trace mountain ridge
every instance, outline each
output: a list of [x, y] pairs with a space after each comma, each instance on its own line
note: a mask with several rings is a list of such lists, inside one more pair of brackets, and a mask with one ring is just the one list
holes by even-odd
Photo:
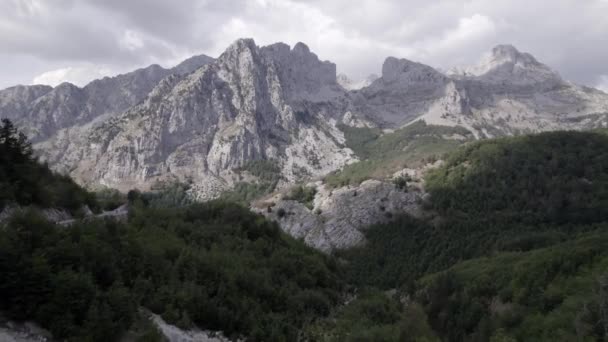
[[258, 47], [253, 39], [238, 39], [216, 60], [197, 55], [175, 67], [173, 73], [155, 65], [124, 75], [94, 81], [82, 88], [64, 84], [52, 89], [42, 86], [0, 90], [0, 116], [7, 116], [26, 129], [40, 154], [55, 169], [71, 175], [83, 185], [117, 187], [125, 191], [131, 188], [148, 188], [155, 182], [168, 180], [193, 182], [197, 198], [211, 198], [243, 181], [243, 174], [234, 171], [254, 160], [267, 160], [278, 164], [282, 179], [277, 186], [321, 176], [357, 161], [358, 157], [344, 143], [344, 132], [340, 127], [376, 127], [393, 131], [422, 120], [431, 125], [462, 126], [478, 138], [483, 138], [564, 129], [582, 130], [608, 126], [608, 94], [565, 81], [556, 73], [529, 54], [520, 52], [511, 45], [498, 45], [478, 65], [461, 72], [441, 72], [424, 64], [390, 56], [383, 62], [382, 75], [360, 90], [349, 90], [338, 76], [335, 63], [321, 60], [303, 42], [291, 46], [281, 43]]

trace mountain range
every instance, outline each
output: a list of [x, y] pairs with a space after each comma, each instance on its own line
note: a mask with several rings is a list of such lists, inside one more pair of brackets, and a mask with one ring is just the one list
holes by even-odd
[[292, 47], [282, 43], [259, 47], [250, 39], [238, 40], [216, 59], [197, 55], [169, 70], [155, 65], [119, 76], [97, 80], [82, 88], [66, 83], [56, 86], [19, 86], [0, 91], [0, 133], [0, 341], [26, 341], [608, 341], [608, 128], [608, 93], [570, 83], [532, 56], [506, 44], [493, 48], [478, 65], [443, 72], [417, 62], [390, 57], [385, 60], [381, 74], [356, 83], [336, 73], [336, 64], [321, 60], [302, 42]]
[[508, 45], [498, 45], [477, 65], [443, 73], [427, 65], [389, 56], [383, 64], [381, 77], [372, 76], [359, 84], [337, 75], [335, 63], [320, 60], [303, 42], [291, 47], [282, 43], [260, 47], [251, 39], [239, 39], [216, 59], [206, 56], [194, 56], [170, 70], [154, 65], [127, 74], [96, 80], [81, 88], [65, 82], [54, 88], [38, 85], [13, 87], [0, 91], [0, 116], [10, 118], [27, 133], [41, 157], [54, 169], [70, 175], [80, 183], [92, 187], [111, 187], [126, 191], [133, 188], [148, 189], [160, 181], [189, 182], [199, 200], [213, 198], [244, 180], [256, 178], [243, 170], [249, 163], [262, 160], [271, 163], [280, 170], [280, 184], [288, 184], [325, 175], [361, 159], [346, 143], [345, 131], [348, 127], [377, 129], [389, 132], [423, 121], [429, 124], [464, 128], [477, 139], [554, 130], [581, 130], [608, 126], [608, 94], [569, 82], [530, 55]]

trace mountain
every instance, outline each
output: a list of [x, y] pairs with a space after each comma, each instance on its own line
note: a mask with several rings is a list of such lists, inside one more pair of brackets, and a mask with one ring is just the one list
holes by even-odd
[[387, 224], [379, 224], [365, 230], [367, 244], [338, 254], [347, 262], [350, 281], [362, 287], [377, 286], [386, 290], [400, 288], [399, 300], [420, 304], [427, 315], [429, 324], [443, 341], [572, 341], [576, 340], [605, 341], [608, 325], [602, 313], [608, 308], [608, 195], [608, 178], [604, 177], [608, 163], [608, 136], [605, 129], [594, 132], [548, 132], [532, 135], [483, 140], [469, 144], [448, 155], [443, 165], [426, 175], [425, 188], [428, 193], [423, 205], [433, 217], [418, 219], [404, 215]]
[[[121, 220], [101, 215], [72, 220], [70, 225], [58, 224], [45, 215], [44, 208], [75, 212], [80, 208], [96, 204], [98, 197], [79, 187], [68, 177], [57, 175], [33, 158], [30, 146], [6, 119], [0, 129], [0, 240], [0, 341], [229, 341], [246, 340], [255, 341], [295, 341], [301, 330], [314, 319], [325, 316], [341, 301], [344, 284], [334, 261], [282, 232], [277, 225], [239, 205], [217, 201], [180, 207], [156, 206], [146, 194], [130, 193], [128, 202], [129, 216]], [[175, 325], [188, 330], [182, 333]], [[14, 208], [5, 216], [6, 208]], [[32, 323], [49, 330], [45, 332]]]
[[563, 129], [580, 130], [608, 126], [608, 95], [598, 90], [570, 83], [529, 54], [508, 45], [498, 45], [477, 65], [444, 73], [418, 62], [390, 57], [384, 61], [381, 77], [369, 77], [367, 86], [353, 82], [343, 75], [336, 75], [336, 64], [319, 59], [304, 43], [298, 43], [292, 48], [282, 43], [259, 47], [250, 39], [240, 39], [234, 43], [216, 60], [203, 56], [196, 56], [169, 70], [154, 65], [131, 73], [94, 81], [83, 88], [64, 83], [54, 88], [43, 86], [15, 87], [0, 91], [0, 116], [11, 118], [28, 133], [40, 155], [56, 170], [73, 176], [79, 183], [89, 186], [106, 186], [126, 190], [133, 188], [148, 189], [160, 180], [192, 183], [192, 194], [201, 199], [214, 198], [226, 190], [262, 181], [246, 169], [253, 163], [262, 161], [278, 172], [273, 186], [283, 187], [291, 183], [322, 176], [368, 157], [359, 155], [347, 145], [345, 134], [383, 135], [423, 121], [432, 126], [450, 126], [453, 131], [433, 141], [441, 143], [450, 136], [467, 137], [460, 130], [465, 129], [477, 139]]
[[246, 165], [249, 161], [268, 160], [278, 165], [284, 178], [290, 182], [312, 176], [325, 174], [355, 160], [350, 150], [343, 148], [343, 133], [336, 128], [334, 99], [345, 94], [336, 81], [335, 64], [322, 62], [303, 44], [297, 44], [292, 50], [287, 44], [277, 44], [261, 48], [248, 38], [234, 43], [215, 61], [187, 75], [172, 75], [162, 80], [141, 103], [114, 117], [77, 133], [66, 131], [40, 145], [48, 161], [57, 168], [69, 172], [81, 182], [91, 184], [95, 183], [126, 190], [135, 187], [146, 188], [160, 180], [173, 179], [181, 181], [190, 180], [203, 198], [215, 197], [240, 179], [235, 170]]
[[[249, 340], [400, 341], [404, 340], [447, 341], [573, 341], [577, 340], [602, 341], [607, 338], [608, 267], [608, 131], [580, 132], [554, 132], [476, 141], [459, 147], [425, 174], [421, 183], [400, 173], [391, 184], [374, 180], [338, 189], [311, 183], [318, 188], [294, 187], [277, 204], [260, 208], [298, 240], [282, 232], [278, 225], [243, 207], [222, 200], [188, 205], [159, 199], [160, 193], [128, 192], [128, 214], [122, 221], [100, 216], [79, 217], [77, 210], [102, 199], [36, 161], [24, 137], [6, 119], [0, 129], [0, 209], [16, 204], [20, 206], [0, 222], [0, 338], [23, 341], [66, 340], [115, 341]], [[372, 128], [357, 128], [345, 140], [362, 156], [381, 154], [389, 146], [408, 155], [408, 139], [423, 135], [434, 139], [452, 133], [453, 128], [417, 123], [388, 134], [351, 141], [354, 136]], [[313, 233], [341, 238], [329, 242], [328, 247], [340, 249], [364, 237], [366, 244], [324, 255], [304, 245]], [[65, 227], [45, 218], [44, 207], [73, 210], [77, 218]], [[273, 168], [261, 161], [246, 168], [253, 176]], [[320, 231], [310, 228], [304, 209], [314, 211]], [[342, 230], [359, 222], [368, 227]]]
[[371, 84], [353, 95], [353, 104], [356, 108], [355, 113], [360, 114], [367, 119], [383, 127], [398, 128], [416, 118], [422, 113], [426, 112], [433, 102], [442, 96], [444, 87], [449, 83], [449, 78], [431, 67], [404, 59], [390, 57], [385, 60], [382, 69], [382, 76]]
[[387, 58], [384, 64], [382, 77], [367, 88], [362, 89], [355, 99], [355, 108], [352, 112], [379, 124], [383, 127], [394, 128], [424, 120], [430, 124], [465, 127], [479, 138], [564, 129], [586, 129], [608, 126], [608, 95], [598, 90], [573, 84], [562, 79], [559, 75], [527, 53], [521, 53], [511, 45], [498, 45], [477, 65], [444, 74], [428, 66], [402, 59]]
[[212, 61], [211, 57], [202, 55], [190, 58], [172, 69], [165, 69], [157, 65], [153, 65], [126, 74], [95, 80], [81, 88], [69, 83], [63, 83], [54, 88], [39, 85], [29, 86], [17, 86], [0, 91], [0, 117], [11, 119], [18, 125], [23, 126], [33, 142], [39, 142], [50, 138], [59, 130], [73, 126], [86, 124], [100, 117], [117, 114], [135, 105], [144, 99], [153, 88], [164, 78], [172, 74], [187, 74]]

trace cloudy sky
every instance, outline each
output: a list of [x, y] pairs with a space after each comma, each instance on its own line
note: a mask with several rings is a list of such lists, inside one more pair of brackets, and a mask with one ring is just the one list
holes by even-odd
[[259, 46], [281, 41], [292, 45], [299, 41], [305, 42], [320, 58], [336, 62], [339, 70], [355, 80], [380, 71], [383, 60], [390, 55], [415, 60], [443, 69], [475, 63], [483, 54], [497, 44], [510, 43], [557, 70], [566, 78], [582, 84], [608, 88], [608, 0], [300, 0], [0, 0], [0, 89], [16, 84], [44, 83], [54, 85], [66, 80], [82, 86], [92, 79], [124, 72], [154, 63], [169, 67], [191, 55], [203, 53], [215, 57], [237, 38], [252, 37]]

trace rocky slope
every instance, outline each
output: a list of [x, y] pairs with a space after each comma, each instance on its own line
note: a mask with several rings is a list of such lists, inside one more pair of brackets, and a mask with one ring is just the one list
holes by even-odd
[[48, 161], [58, 169], [69, 172], [79, 181], [86, 184], [100, 184], [125, 190], [136, 187], [145, 188], [157, 181], [170, 178], [182, 181], [192, 181], [200, 198], [211, 198], [228, 188], [236, 181], [234, 170], [253, 160], [273, 160], [281, 167], [283, 177], [290, 182], [332, 171], [355, 159], [350, 150], [343, 147], [343, 133], [336, 128], [334, 99], [344, 96], [344, 90], [337, 84], [335, 64], [322, 62], [301, 42], [292, 49], [286, 44], [277, 44], [260, 48], [252, 40], [244, 39], [234, 43], [215, 61], [187, 75], [172, 75], [162, 80], [142, 103], [113, 118], [79, 131], [64, 131], [39, 146]]
[[67, 83], [54, 88], [43, 86], [19, 86], [0, 91], [0, 116], [10, 118], [26, 129], [41, 154], [56, 170], [68, 173], [81, 183], [92, 186], [108, 186], [126, 190], [136, 187], [144, 190], [158, 180], [190, 181], [200, 199], [211, 198], [240, 181], [234, 170], [254, 160], [270, 160], [280, 168], [284, 184], [326, 174], [358, 159], [345, 145], [340, 125], [394, 129], [422, 120], [430, 124], [465, 127], [479, 138], [561, 129], [585, 129], [608, 126], [608, 95], [598, 90], [572, 84], [528, 54], [507, 45], [496, 46], [478, 65], [443, 73], [421, 63], [390, 57], [384, 62], [381, 77], [359, 85], [342, 75], [336, 77], [336, 65], [322, 61], [301, 42], [293, 47], [280, 43], [258, 48], [251, 39], [240, 39], [216, 60], [203, 56], [196, 56], [169, 70], [153, 66], [127, 74], [95, 81], [82, 89]]
[[402, 59], [388, 58], [384, 63], [382, 77], [368, 87], [361, 90], [355, 98], [353, 113], [371, 120], [384, 127], [396, 128], [421, 119], [431, 124], [466, 127], [479, 138], [563, 129], [586, 129], [608, 126], [608, 95], [598, 90], [573, 84], [564, 80], [555, 72], [529, 54], [520, 52], [511, 45], [498, 45], [477, 66], [461, 69], [456, 69], [444, 74], [428, 66]]
[[350, 186], [333, 189], [319, 181], [306, 185], [317, 189], [311, 208], [295, 200], [290, 200], [286, 192], [281, 192], [258, 201], [253, 205], [253, 210], [279, 223], [282, 229], [289, 234], [304, 241], [307, 245], [328, 253], [339, 249], [343, 249], [360, 245], [365, 242], [364, 230], [375, 224], [390, 221], [396, 215], [407, 213], [415, 216], [421, 214], [420, 205], [423, 195], [419, 188], [400, 189], [390, 182], [375, 180], [367, 180], [357, 186]]
[[63, 83], [54, 88], [39, 85], [29, 86], [17, 86], [0, 91], [0, 117], [7, 117], [25, 129], [32, 141], [37, 142], [45, 140], [51, 137], [59, 130], [88, 123], [101, 116], [117, 114], [141, 102], [161, 80], [171, 74], [187, 74], [212, 61], [211, 57], [202, 55], [190, 58], [172, 69], [165, 69], [157, 65], [153, 65], [125, 74], [96, 80], [81, 88], [69, 83]]

